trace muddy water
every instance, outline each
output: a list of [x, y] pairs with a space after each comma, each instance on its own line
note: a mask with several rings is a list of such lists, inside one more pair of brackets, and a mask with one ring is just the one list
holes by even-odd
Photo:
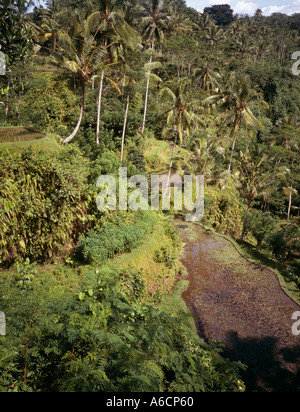
[[242, 374], [248, 391], [289, 392], [300, 391], [300, 336], [296, 337], [292, 333], [292, 314], [300, 309], [283, 291], [276, 276], [272, 271], [249, 262], [241, 256], [230, 242], [207, 231], [200, 226], [178, 221], [176, 223], [185, 246], [182, 261], [188, 272], [189, 288], [183, 295], [185, 302], [194, 314], [199, 335], [206, 341], [218, 340], [224, 344], [224, 355], [233, 360], [240, 360], [247, 365], [247, 371]]

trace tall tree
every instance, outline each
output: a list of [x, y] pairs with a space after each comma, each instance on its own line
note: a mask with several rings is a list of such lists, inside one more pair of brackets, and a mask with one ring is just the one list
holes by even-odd
[[[254, 128], [263, 129], [263, 125], [260, 120], [255, 117], [251, 110], [251, 105], [256, 102], [264, 106], [268, 105], [261, 99], [256, 86], [252, 88], [250, 77], [247, 75], [233, 73], [230, 77], [229, 81], [221, 91], [216, 95], [208, 97], [205, 102], [210, 105], [214, 105], [220, 102], [221, 108], [221, 114], [217, 117], [220, 119], [226, 124], [232, 124], [231, 128], [230, 137], [233, 139], [231, 155], [228, 170], [228, 177], [230, 175], [234, 151], [239, 131], [242, 125], [249, 126], [253, 129]], [[252, 136], [252, 130], [250, 130], [248, 135]]]
[[[252, 205], [255, 199], [265, 194], [269, 188], [274, 188], [275, 178], [274, 173], [270, 173], [265, 170], [264, 164], [268, 159], [268, 155], [263, 153], [263, 148], [258, 148], [255, 152], [248, 149], [244, 153], [240, 152], [237, 170], [236, 181], [237, 186], [241, 194], [247, 202], [247, 210], [245, 220], [246, 221]], [[244, 227], [241, 238], [243, 240], [245, 233], [245, 227]]]
[[123, 91], [123, 95], [126, 97], [125, 114], [123, 126], [121, 146], [121, 152], [120, 161], [122, 164], [123, 160], [124, 151], [126, 132], [127, 124], [129, 111], [129, 107], [131, 99], [133, 98], [136, 92], [136, 86], [139, 80], [145, 77], [144, 71], [137, 69], [133, 69], [128, 61], [124, 68]]
[[218, 50], [218, 46], [220, 41], [224, 38], [224, 31], [216, 25], [215, 24], [211, 24], [208, 29], [205, 35], [204, 34], [205, 39], [209, 41], [212, 46], [215, 47], [216, 50]]
[[25, 61], [33, 47], [31, 40], [31, 33], [26, 24], [24, 19], [24, 15], [32, 2], [25, 0], [18, 0], [17, 2], [13, 0], [2, 0], [0, 6], [0, 29], [1, 33], [0, 40], [1, 63], [0, 88], [0, 102], [5, 99], [7, 100], [12, 82], [10, 74], [13, 67], [19, 61]]
[[[162, 0], [148, 0], [143, 3], [144, 8], [143, 13], [144, 16], [142, 20], [144, 27], [142, 34], [143, 40], [145, 44], [149, 44], [150, 42], [152, 53], [150, 53], [150, 59], [149, 63], [152, 64], [153, 55], [155, 51], [155, 46], [163, 42], [165, 38], [166, 33], [169, 29], [169, 18], [167, 10]], [[147, 112], [148, 100], [150, 81], [150, 73], [147, 79], [145, 102], [144, 115], [142, 129], [142, 133], [144, 132], [145, 128]]]
[[[99, 0], [98, 9], [93, 15], [93, 19], [99, 26], [98, 32], [105, 48], [107, 52], [104, 58], [106, 65], [117, 62], [119, 55], [118, 51], [121, 50], [116, 46], [121, 43], [122, 43], [133, 50], [138, 43], [138, 36], [131, 26], [125, 21], [122, 11], [118, 10], [117, 5], [117, 0]], [[98, 100], [97, 122], [96, 139], [97, 144], [99, 144], [100, 124], [101, 106], [103, 87], [103, 83], [105, 76], [105, 64], [103, 64], [103, 70], [101, 71], [100, 80]]]
[[217, 25], [221, 25], [224, 26], [228, 25], [234, 21], [233, 12], [229, 4], [222, 4], [220, 5], [214, 5], [210, 7], [205, 7], [204, 9], [204, 13], [208, 13], [215, 21]]
[[174, 135], [174, 141], [172, 153], [169, 170], [167, 185], [165, 195], [169, 189], [169, 185], [173, 164], [175, 152], [178, 143], [179, 141], [180, 147], [183, 143], [185, 138], [189, 136], [193, 126], [199, 126], [205, 127], [205, 124], [193, 110], [193, 104], [187, 100], [187, 91], [190, 84], [190, 80], [186, 78], [180, 80], [174, 85], [170, 85], [170, 87], [164, 87], [161, 91], [161, 96], [166, 96], [171, 103], [171, 107], [167, 110], [165, 122], [162, 134], [165, 138], [170, 131]]
[[76, 12], [73, 17], [73, 23], [69, 33], [59, 29], [58, 36], [58, 49], [54, 56], [57, 62], [71, 72], [76, 74], [81, 87], [81, 107], [78, 122], [74, 130], [63, 142], [68, 144], [75, 137], [80, 127], [83, 118], [85, 101], [85, 97], [86, 83], [91, 82], [92, 77], [102, 63], [105, 52], [106, 51], [102, 44], [98, 43], [94, 34], [94, 23], [93, 14], [82, 20]]
[[211, 62], [206, 62], [204, 66], [205, 67], [195, 69], [194, 73], [194, 77], [198, 82], [199, 80], [200, 87], [211, 94], [219, 91], [220, 89], [220, 81], [222, 80], [222, 76], [218, 68], [216, 67], [212, 67], [212, 66]]
[[24, 19], [24, 15], [27, 9], [30, 5], [32, 1], [21, 0], [17, 1], [11, 0], [1, 0], [0, 9], [0, 26], [1, 30], [0, 43], [0, 51], [6, 55], [6, 63], [7, 69], [13, 66], [16, 61], [24, 59], [27, 55], [30, 49], [30, 34], [26, 26]]

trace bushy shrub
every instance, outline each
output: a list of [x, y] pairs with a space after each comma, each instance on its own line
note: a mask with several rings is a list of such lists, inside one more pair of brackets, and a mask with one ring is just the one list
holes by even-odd
[[271, 233], [266, 240], [268, 245], [271, 249], [273, 254], [278, 258], [288, 261], [293, 261], [299, 258], [300, 252], [300, 231], [299, 227], [296, 223], [290, 222], [291, 223], [286, 222], [286, 223], [281, 224], [281, 227]]
[[76, 124], [76, 120], [78, 109], [76, 109], [76, 97], [69, 86], [69, 78], [56, 73], [48, 73], [38, 74], [36, 73], [34, 78], [30, 79], [29, 86], [30, 88], [24, 97], [24, 101], [21, 107], [21, 114], [24, 124], [33, 124], [42, 130], [57, 132], [57, 128], [66, 125]]
[[8, 155], [0, 157], [0, 218], [1, 222], [0, 229], [0, 265], [8, 266], [17, 261], [21, 261], [28, 257], [32, 261], [45, 261], [64, 252], [68, 253], [74, 246], [79, 236], [85, 233], [85, 225], [88, 221], [87, 212], [87, 200], [85, 196], [86, 182], [88, 171], [86, 164], [78, 150], [71, 149], [59, 154], [51, 154], [44, 152], [35, 153], [30, 150], [25, 151], [19, 155]]
[[101, 266], [108, 258], [112, 258], [116, 255], [122, 253], [129, 252], [138, 246], [143, 240], [147, 236], [153, 231], [155, 225], [158, 221], [157, 216], [151, 212], [139, 211], [134, 214], [133, 222], [129, 223], [125, 221], [113, 222], [108, 222], [104, 224], [104, 226], [97, 230], [93, 230], [89, 231], [86, 237], [80, 239], [79, 244], [76, 250], [78, 258], [86, 263], [91, 264], [95, 263]]
[[177, 259], [177, 255], [176, 250], [172, 247], [173, 246], [168, 244], [161, 247], [161, 249], [157, 251], [156, 252], [154, 260], [159, 263], [165, 263], [168, 268], [172, 268], [176, 265]]
[[247, 214], [244, 225], [246, 232], [250, 232], [253, 235], [257, 242], [257, 245], [260, 249], [264, 244], [266, 247], [265, 241], [272, 233], [275, 229], [277, 225], [276, 220], [272, 216], [272, 215], [267, 212], [259, 211], [261, 210], [257, 210]]
[[220, 233], [227, 234], [235, 238], [240, 237], [243, 227], [244, 208], [238, 191], [232, 187], [227, 186], [224, 190], [220, 190], [218, 187], [206, 186], [205, 189], [205, 212], [203, 222], [210, 225]]
[[142, 292], [138, 283], [138, 274], [124, 273], [103, 269], [97, 274], [92, 271], [72, 290], [66, 290], [51, 273], [40, 275], [29, 284], [21, 287], [13, 275], [6, 279], [0, 278], [0, 285], [3, 292], [0, 297], [0, 307], [6, 307], [7, 327], [7, 336], [0, 338], [0, 391], [7, 392], [171, 392], [240, 391], [243, 387], [238, 375], [241, 365], [222, 358], [216, 346], [203, 344], [196, 336], [189, 333], [190, 327], [189, 321], [184, 315], [175, 313], [141, 300]]

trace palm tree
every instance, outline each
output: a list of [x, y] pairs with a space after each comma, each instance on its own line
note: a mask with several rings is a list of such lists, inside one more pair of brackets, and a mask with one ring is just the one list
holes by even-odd
[[[259, 102], [264, 108], [268, 104], [261, 100], [259, 93], [257, 91], [257, 87], [252, 87], [251, 84], [250, 77], [247, 75], [233, 73], [230, 77], [229, 81], [222, 91], [218, 94], [207, 98], [204, 102], [210, 105], [221, 104], [221, 115], [216, 119], [221, 119], [226, 124], [233, 123], [231, 129], [230, 136], [233, 140], [232, 148], [228, 172], [228, 178], [230, 174], [234, 151], [239, 131], [242, 125], [249, 126], [252, 128], [264, 129], [260, 120], [255, 117], [251, 110], [251, 105], [256, 102]], [[253, 132], [251, 129], [248, 134], [252, 136]]]
[[224, 157], [225, 149], [221, 145], [218, 139], [206, 133], [202, 133], [204, 134], [200, 137], [195, 138], [191, 152], [191, 155], [185, 163], [185, 170], [190, 171], [194, 175], [200, 175], [204, 176], [206, 182], [214, 184], [218, 182], [219, 184], [223, 179], [223, 174], [222, 165]]
[[97, 115], [96, 138], [96, 142], [99, 146], [100, 142], [100, 138], [99, 140], [100, 132], [100, 124], [101, 116], [102, 100], [103, 90], [104, 80], [106, 80], [116, 89], [120, 96], [122, 94], [118, 85], [110, 76], [111, 66], [110, 64], [105, 64], [103, 61], [103, 63], [99, 65], [96, 71], [96, 73], [93, 77], [93, 80], [98, 80], [99, 82], [99, 88], [97, 104]]
[[250, 37], [248, 32], [244, 30], [237, 34], [237, 35], [234, 40], [234, 49], [236, 50], [240, 53], [242, 62], [244, 61], [244, 57], [247, 52], [251, 52], [254, 48], [251, 37]]
[[142, 34], [143, 40], [145, 44], [150, 43], [153, 50], [155, 46], [155, 44], [159, 44], [163, 42], [165, 38], [166, 34], [169, 29], [169, 24], [170, 18], [167, 10], [164, 5], [164, 1], [160, 0], [148, 0], [143, 3], [143, 14], [142, 23], [144, 27]]
[[53, 52], [56, 52], [56, 48], [58, 32], [60, 27], [58, 20], [61, 15], [66, 13], [67, 10], [64, 8], [59, 8], [57, 4], [56, 0], [46, 0], [47, 8], [42, 14], [43, 18], [42, 20], [41, 27], [43, 33], [42, 40], [48, 41], [51, 36], [53, 43]]
[[204, 12], [200, 14], [199, 18], [199, 22], [196, 24], [197, 28], [198, 28], [204, 33], [208, 31], [209, 27], [213, 24], [213, 20], [209, 14], [205, 12]]
[[65, 139], [62, 143], [68, 143], [75, 137], [80, 127], [83, 117], [84, 111], [86, 82], [87, 83], [91, 82], [91, 79], [98, 67], [101, 65], [105, 50], [103, 46], [97, 42], [95, 35], [93, 35], [93, 15], [89, 16], [82, 20], [76, 12], [73, 17], [73, 23], [69, 33], [60, 29], [58, 32], [58, 50], [54, 53], [54, 57], [57, 63], [61, 65], [77, 76], [81, 87], [81, 108], [78, 122], [72, 134]]
[[146, 74], [147, 83], [146, 88], [145, 102], [144, 111], [143, 121], [142, 132], [143, 134], [145, 127], [146, 123], [146, 119], [148, 103], [149, 94], [150, 86], [150, 81], [153, 80], [157, 82], [161, 82], [162, 81], [160, 77], [154, 74], [153, 71], [154, 70], [161, 68], [162, 66], [160, 62], [154, 62], [152, 61], [152, 57], [151, 55], [150, 62], [145, 64], [144, 66], [144, 70]]
[[123, 89], [126, 96], [126, 100], [125, 115], [123, 127], [121, 147], [121, 151], [120, 162], [122, 163], [123, 161], [124, 147], [126, 132], [127, 123], [129, 110], [130, 100], [134, 95], [136, 91], [135, 87], [138, 80], [144, 77], [144, 72], [140, 70], [135, 70], [131, 68], [127, 63], [124, 68], [124, 76]]
[[[144, 16], [142, 20], [144, 27], [142, 34], [143, 40], [146, 44], [150, 42], [152, 51], [150, 54], [150, 59], [149, 64], [151, 65], [155, 48], [155, 44], [159, 44], [164, 41], [166, 32], [169, 30], [169, 17], [167, 12], [164, 6], [164, 2], [160, 0], [150, 0], [143, 3], [144, 8], [143, 12]], [[145, 102], [144, 115], [142, 129], [142, 133], [144, 132], [145, 128], [147, 112], [148, 100], [150, 81], [150, 73], [147, 79]]]
[[223, 30], [216, 25], [215, 24], [211, 24], [208, 29], [207, 34], [204, 35], [204, 38], [210, 42], [213, 47], [215, 47], [216, 50], [218, 50], [218, 45], [220, 41], [224, 38], [224, 34]]
[[212, 68], [210, 64], [211, 63], [206, 62], [203, 68], [199, 68], [195, 69], [194, 73], [194, 77], [195, 79], [200, 81], [200, 87], [204, 90], [210, 92], [208, 93], [214, 92], [218, 92], [220, 89], [220, 82], [222, 78], [222, 77], [218, 68]]
[[193, 32], [192, 25], [189, 19], [187, 18], [176, 10], [171, 14], [170, 13], [167, 33], [169, 37], [172, 37], [173, 35], [177, 35], [186, 37], [187, 34], [192, 34]]
[[186, 101], [187, 90], [190, 85], [190, 80], [185, 78], [180, 80], [174, 85], [170, 87], [164, 87], [161, 91], [161, 96], [167, 96], [171, 102], [171, 106], [165, 114], [166, 116], [165, 124], [162, 133], [164, 138], [170, 130], [175, 135], [172, 153], [167, 184], [165, 195], [169, 189], [169, 185], [177, 143], [179, 140], [180, 146], [183, 144], [185, 138], [190, 135], [192, 127], [200, 125], [205, 128], [205, 124], [193, 110], [192, 103]]
[[[236, 176], [235, 176], [237, 184], [241, 194], [247, 200], [247, 210], [245, 220], [246, 221], [252, 205], [255, 199], [264, 195], [270, 189], [274, 189], [274, 185], [276, 180], [274, 173], [269, 173], [264, 170], [263, 165], [268, 159], [268, 155], [264, 154], [260, 148], [254, 153], [247, 149], [244, 153], [240, 151], [240, 158], [238, 164], [238, 171]], [[243, 240], [245, 233], [245, 227], [244, 227], [241, 238]]]
[[117, 9], [117, 0], [99, 0], [98, 6], [99, 10], [93, 13], [93, 17], [94, 23], [98, 24], [99, 26], [98, 32], [101, 39], [107, 52], [104, 59], [101, 72], [99, 76], [100, 81], [99, 88], [97, 118], [96, 141], [99, 145], [101, 107], [103, 88], [103, 84], [105, 76], [105, 67], [107, 68], [112, 62], [116, 65], [120, 54], [120, 44], [124, 43], [129, 48], [134, 49], [138, 43], [138, 39], [137, 35], [131, 26], [124, 20], [123, 13]]
[[289, 198], [289, 202], [287, 216], [289, 220], [290, 218], [290, 216], [292, 204], [292, 196], [295, 195], [295, 197], [298, 193], [298, 191], [291, 186], [287, 186], [289, 187], [284, 187], [283, 190], [284, 194]]

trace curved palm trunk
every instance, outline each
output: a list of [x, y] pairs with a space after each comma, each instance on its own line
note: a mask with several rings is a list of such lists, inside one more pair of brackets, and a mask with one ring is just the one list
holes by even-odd
[[100, 125], [101, 109], [102, 99], [103, 87], [104, 75], [104, 71], [102, 71], [101, 76], [99, 91], [98, 101], [97, 118], [97, 123], [96, 138], [96, 142], [99, 146], [100, 140], [99, 142], [100, 129]]
[[84, 112], [85, 96], [85, 84], [84, 80], [81, 80], [82, 92], [81, 103], [81, 107], [79, 119], [77, 124], [72, 134], [64, 140], [63, 141], [64, 144], [69, 143], [76, 135], [80, 127], [83, 117]]
[[120, 159], [122, 164], [123, 158], [124, 148], [124, 144], [125, 138], [127, 123], [129, 109], [130, 95], [128, 92], [127, 97], [127, 99], [125, 115], [124, 123], [123, 128], [122, 140], [121, 151], [121, 157]]

